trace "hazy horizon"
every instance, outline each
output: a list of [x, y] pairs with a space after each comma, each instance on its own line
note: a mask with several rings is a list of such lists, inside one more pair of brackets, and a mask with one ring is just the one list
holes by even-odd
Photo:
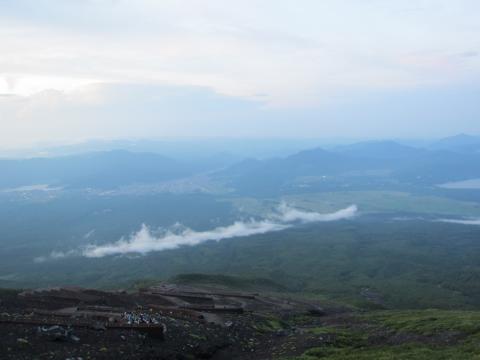
[[[56, 141], [13, 147], [0, 147], [0, 159], [47, 157], [52, 157], [102, 151], [122, 150], [147, 153], [151, 152], [171, 157], [195, 159], [197, 157], [228, 155], [249, 158], [266, 158], [290, 155], [303, 150], [318, 148], [329, 150], [341, 146], [365, 143], [393, 142], [410, 147], [425, 148], [445, 139], [453, 139], [461, 137], [476, 138], [480, 141], [480, 136], [475, 134], [456, 133], [445, 137], [424, 138], [424, 137], [388, 138], [351, 138], [283, 137], [199, 137], [121, 138], [110, 139], [104, 138], [81, 139], [68, 142]], [[193, 145], [194, 149], [190, 149]]]

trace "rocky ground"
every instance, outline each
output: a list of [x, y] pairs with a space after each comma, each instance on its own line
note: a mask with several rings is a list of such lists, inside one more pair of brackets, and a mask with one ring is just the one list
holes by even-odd
[[[271, 358], [272, 356], [299, 353], [302, 349], [316, 344], [315, 337], [299, 336], [300, 332], [289, 323], [296, 315], [316, 320], [325, 315], [325, 310], [321, 309], [318, 304], [301, 302], [285, 298], [253, 294], [223, 292], [216, 289], [196, 288], [165, 284], [131, 293], [119, 291], [112, 292], [74, 288], [56, 288], [22, 292], [3, 291], [0, 298], [0, 342], [2, 350], [1, 358], [10, 359], [191, 359]], [[293, 335], [296, 341], [284, 341]]]
[[[75, 288], [56, 288], [22, 292], [0, 290], [0, 359], [253, 359], [378, 359], [477, 358], [480, 354], [478, 347], [480, 316], [476, 313], [426, 312], [412, 313], [379, 312], [367, 313], [295, 299], [285, 296], [233, 292], [223, 289], [162, 284], [132, 292], [116, 291], [112, 292]], [[436, 357], [437, 352], [447, 354], [451, 350], [454, 357]], [[406, 351], [406, 357], [401, 356]]]

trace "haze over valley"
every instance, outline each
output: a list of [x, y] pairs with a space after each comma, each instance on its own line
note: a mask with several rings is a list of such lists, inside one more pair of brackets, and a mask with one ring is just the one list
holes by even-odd
[[[369, 224], [374, 227], [395, 227], [404, 222], [431, 231], [449, 224], [459, 231], [476, 233], [480, 218], [479, 193], [474, 185], [480, 177], [480, 137], [458, 135], [421, 146], [411, 146], [397, 141], [381, 140], [295, 150], [290, 154], [273, 157], [254, 157], [237, 154], [227, 155], [229, 150], [225, 145], [195, 161], [161, 155], [154, 148], [162, 149], [165, 145], [162, 141], [143, 143], [137, 142], [138, 151], [116, 149], [116, 143], [101, 151], [84, 150], [71, 155], [6, 159], [0, 161], [3, 176], [0, 189], [3, 241], [1, 282], [9, 286], [27, 286], [34, 283], [44, 286], [66, 283], [96, 286], [107, 283], [110, 276], [121, 277], [124, 284], [153, 276], [167, 278], [179, 272], [173, 267], [165, 271], [165, 264], [137, 273], [142, 256], [163, 258], [166, 251], [174, 258], [186, 251], [195, 253], [197, 247], [206, 246], [214, 249], [250, 241], [250, 237], [273, 239], [293, 231], [322, 232], [323, 226], [354, 229]], [[71, 274], [56, 270], [64, 266], [69, 267], [73, 260], [89, 268], [71, 280]], [[95, 266], [112, 266], [119, 261], [126, 264], [121, 274], [95, 270]], [[179, 153], [187, 154], [188, 141], [179, 145]], [[186, 271], [205, 271], [200, 264]], [[255, 276], [248, 269], [240, 267], [240, 273]], [[88, 280], [92, 271], [96, 276], [95, 281]], [[148, 146], [152, 152], [145, 152], [142, 146]], [[296, 239], [292, 237], [291, 246], [295, 247]], [[236, 267], [234, 257], [229, 266]], [[221, 272], [229, 272], [228, 268], [221, 267]], [[215, 264], [217, 257], [207, 260]], [[306, 146], [298, 141], [297, 147]]]

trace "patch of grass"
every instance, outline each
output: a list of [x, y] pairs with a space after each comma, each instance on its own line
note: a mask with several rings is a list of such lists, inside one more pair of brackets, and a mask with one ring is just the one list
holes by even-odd
[[308, 333], [319, 336], [323, 336], [328, 337], [327, 343], [331, 346], [335, 348], [352, 347], [352, 348], [363, 347], [367, 345], [368, 335], [369, 334], [347, 329], [328, 326], [323, 326], [319, 327], [315, 327], [307, 330]]
[[[324, 346], [309, 349], [299, 356], [288, 359], [291, 360], [314, 360], [318, 359], [333, 360], [365, 360], [369, 359], [382, 360], [396, 360], [465, 359], [480, 360], [480, 312], [470, 311], [429, 310], [405, 311], [377, 311], [360, 315], [357, 320], [363, 320], [368, 326], [361, 332], [330, 326], [312, 328], [308, 332], [320, 336], [334, 335], [334, 341], [327, 341]], [[439, 342], [426, 343], [421, 340], [412, 340], [404, 344], [388, 345], [384, 340], [381, 345], [377, 343], [373, 344], [368, 341], [369, 337], [382, 328], [387, 328], [394, 331], [394, 334], [415, 334], [430, 337], [438, 336]], [[445, 340], [442, 335], [451, 333], [458, 333], [462, 334], [461, 340], [450, 342]]]
[[274, 330], [280, 330], [284, 328], [284, 325], [280, 320], [276, 319], [272, 319], [274, 318], [267, 320], [267, 322], [270, 328]]
[[323, 327], [316, 327], [308, 329], [307, 332], [315, 335], [319, 335], [331, 333], [336, 333], [337, 331], [337, 329], [330, 327], [325, 327], [321, 326]]
[[260, 320], [256, 323], [254, 325], [255, 330], [256, 330], [261, 333], [265, 333], [274, 331], [278, 331], [286, 328], [289, 326], [288, 324], [275, 317], [271, 316], [272, 317], [267, 317]]
[[480, 354], [463, 347], [437, 348], [431, 348], [426, 346], [414, 344], [386, 347], [380, 347], [357, 349], [346, 348], [342, 349], [316, 348], [309, 349], [300, 356], [289, 359], [292, 360], [315, 360], [319, 359], [332, 360], [424, 360], [447, 360], [458, 359], [471, 360], [480, 359]]
[[480, 333], [480, 312], [476, 311], [456, 311], [428, 309], [420, 311], [419, 310], [411, 311], [387, 311], [373, 312], [363, 316], [364, 319], [371, 320], [398, 331], [412, 333], [429, 336], [444, 332], [460, 332], [469, 335]]

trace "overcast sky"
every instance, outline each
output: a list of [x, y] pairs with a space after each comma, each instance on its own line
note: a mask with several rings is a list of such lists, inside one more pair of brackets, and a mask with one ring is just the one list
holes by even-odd
[[371, 137], [438, 137], [461, 132], [480, 134], [480, 1], [476, 0], [238, 0], [0, 0], [0, 147], [22, 147], [41, 142], [79, 141], [94, 138], [189, 136], [266, 137]]

